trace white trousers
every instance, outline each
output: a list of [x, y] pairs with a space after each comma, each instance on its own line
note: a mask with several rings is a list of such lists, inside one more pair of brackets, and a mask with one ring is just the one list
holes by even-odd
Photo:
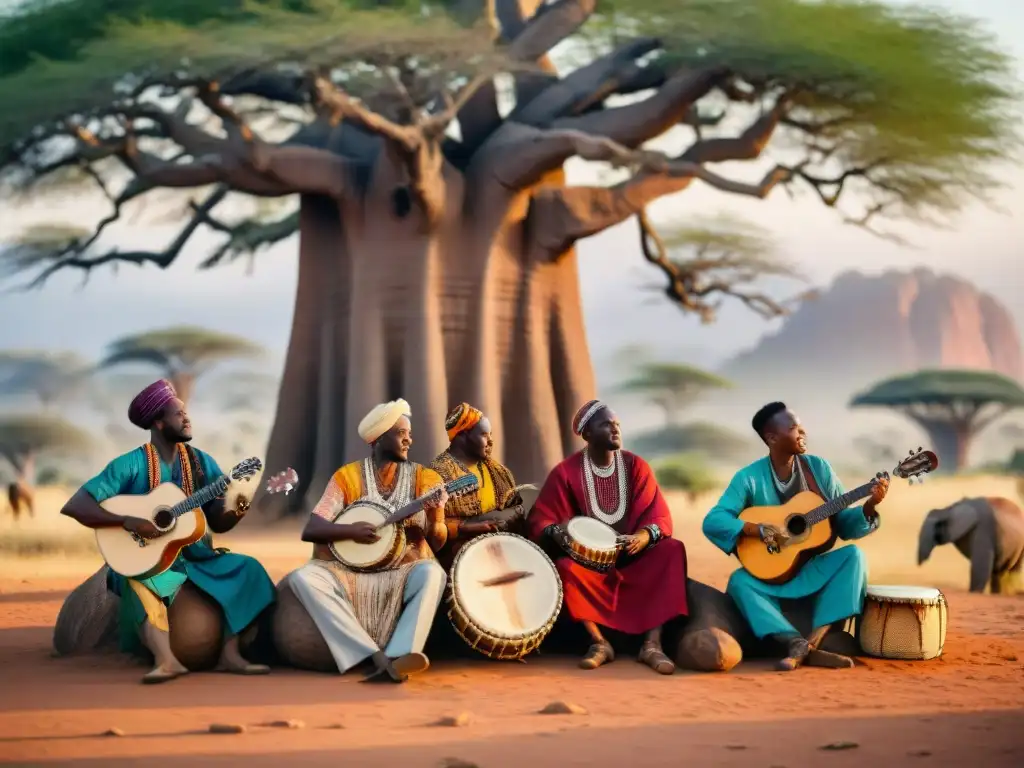
[[[312, 618], [336, 662], [339, 672], [343, 673], [381, 650], [359, 622], [346, 593], [335, 575], [327, 568], [312, 562], [300, 568], [288, 577], [289, 586]], [[410, 653], [422, 651], [441, 601], [447, 578], [443, 569], [436, 561], [422, 561], [411, 567], [404, 586], [401, 615], [383, 652], [391, 659]]]

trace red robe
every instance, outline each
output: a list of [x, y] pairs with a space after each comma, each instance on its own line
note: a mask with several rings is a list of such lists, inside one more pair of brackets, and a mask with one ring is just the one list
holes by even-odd
[[[686, 551], [682, 542], [671, 537], [673, 527], [670, 511], [648, 463], [637, 455], [622, 451], [630, 496], [624, 516], [613, 528], [622, 535], [634, 534], [645, 526], [656, 523], [664, 537], [654, 545], [603, 574], [586, 568], [566, 556], [557, 559], [556, 564], [563, 583], [566, 608], [574, 621], [590, 621], [607, 628], [634, 635], [644, 633], [688, 612], [686, 590]], [[583, 453], [579, 452], [564, 460], [551, 471], [526, 521], [529, 537], [538, 542], [551, 524], [563, 524], [573, 517], [590, 514], [588, 496], [583, 471]], [[613, 489], [618, 479], [594, 477], [600, 494], [615, 499], [618, 491]]]

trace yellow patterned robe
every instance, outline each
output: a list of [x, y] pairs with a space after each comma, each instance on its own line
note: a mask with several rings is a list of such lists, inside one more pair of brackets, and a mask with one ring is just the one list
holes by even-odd
[[[510, 471], [503, 464], [487, 459], [468, 468], [445, 451], [432, 462], [431, 467], [446, 484], [471, 473], [477, 478], [477, 490], [471, 493], [450, 497], [444, 511], [447, 544], [436, 551], [438, 561], [449, 571], [459, 549], [474, 537], [460, 535], [459, 526], [463, 521], [498, 510], [508, 509], [522, 504], [522, 499], [515, 489], [515, 481]], [[518, 534], [521, 529], [521, 518], [501, 529]]]

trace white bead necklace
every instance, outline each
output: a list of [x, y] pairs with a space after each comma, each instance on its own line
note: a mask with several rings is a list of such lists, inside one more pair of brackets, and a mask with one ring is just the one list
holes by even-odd
[[[591, 515], [597, 519], [609, 525], [613, 525], [621, 520], [626, 513], [628, 488], [624, 464], [621, 451], [614, 451], [613, 460], [608, 467], [599, 467], [595, 465], [586, 449], [584, 449], [583, 461], [584, 477]], [[594, 476], [608, 478], [617, 473], [618, 498], [617, 505], [613, 511], [607, 511], [601, 508], [596, 491]]]

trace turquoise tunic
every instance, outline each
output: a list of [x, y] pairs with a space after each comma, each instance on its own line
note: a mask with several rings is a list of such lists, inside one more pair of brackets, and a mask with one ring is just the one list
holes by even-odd
[[[727, 589], [756, 636], [762, 638], [771, 635], [791, 635], [798, 632], [783, 615], [778, 601], [813, 597], [813, 622], [815, 629], [861, 613], [867, 584], [867, 567], [863, 552], [855, 546], [845, 546], [822, 554], [810, 560], [790, 582], [778, 585], [765, 584], [741, 568], [731, 575]], [[779, 498], [773, 479], [769, 459], [764, 457], [737, 472], [717, 504], [707, 514], [703, 523], [703, 532], [711, 542], [728, 554], [733, 554], [743, 526], [737, 515], [749, 507], [779, 505]], [[876, 528], [864, 517], [862, 505], [846, 509], [831, 518], [839, 539], [850, 540], [862, 538]], [[819, 457], [805, 454], [806, 461], [822, 493], [830, 500], [845, 492], [830, 463]]]
[[[275, 601], [274, 584], [262, 566], [253, 558], [235, 553], [219, 552], [212, 548], [212, 537], [208, 531], [206, 537], [184, 549], [170, 569], [151, 578], [138, 580], [169, 605], [180, 588], [187, 581], [208, 595], [222, 608], [228, 631], [236, 636], [252, 623], [262, 611]], [[140, 447], [114, 459], [96, 476], [83, 485], [83, 489], [99, 503], [117, 495], [149, 493], [148, 469], [145, 449]], [[126, 651], [140, 650], [138, 630], [146, 617], [142, 604], [120, 575], [110, 571], [107, 586], [120, 597], [121, 610], [119, 618], [121, 647]], [[205, 452], [194, 450], [204, 476], [202, 485], [207, 485], [224, 474], [214, 460]], [[179, 463], [176, 455], [171, 464], [160, 462], [161, 482], [171, 482], [181, 487], [182, 481]]]

